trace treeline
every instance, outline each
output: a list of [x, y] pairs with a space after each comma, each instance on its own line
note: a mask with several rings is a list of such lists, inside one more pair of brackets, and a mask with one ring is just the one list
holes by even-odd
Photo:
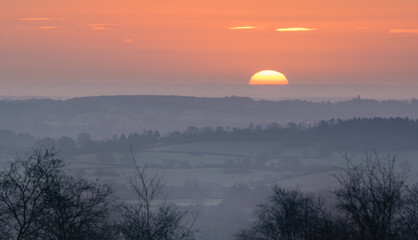
[[418, 138], [418, 121], [407, 118], [354, 118], [349, 120], [333, 119], [326, 121], [321, 121], [315, 124], [289, 123], [285, 126], [275, 123], [264, 126], [257, 126], [251, 125], [246, 128], [225, 128], [221, 127], [213, 128], [205, 128], [189, 127], [183, 132], [176, 131], [161, 139], [161, 143], [166, 144], [181, 142], [206, 141], [278, 141], [289, 147], [294, 147], [311, 145], [317, 143], [327, 146], [330, 150], [352, 150], [367, 147], [377, 147], [382, 148], [393, 147], [401, 149], [417, 148]]
[[276, 123], [265, 125], [251, 125], [246, 128], [205, 127], [201, 128], [191, 126], [183, 131], [174, 131], [162, 136], [158, 131], [146, 131], [142, 133], [115, 135], [110, 139], [100, 140], [93, 140], [90, 135], [85, 133], [81, 134], [75, 139], [66, 136], [55, 139], [49, 137], [37, 139], [28, 134], [19, 134], [6, 130], [0, 131], [0, 151], [6, 152], [21, 147], [45, 147], [56, 146], [65, 155], [88, 153], [106, 153], [115, 152], [126, 153], [130, 145], [140, 149], [162, 145], [204, 141], [276, 141], [282, 143], [282, 147], [297, 147], [313, 145], [319, 146], [323, 154], [335, 151], [354, 151], [368, 147], [375, 147], [380, 149], [401, 150], [418, 149], [418, 121], [406, 118], [355, 118], [347, 120], [334, 119], [326, 121], [321, 121], [315, 124], [291, 123], [284, 126]]

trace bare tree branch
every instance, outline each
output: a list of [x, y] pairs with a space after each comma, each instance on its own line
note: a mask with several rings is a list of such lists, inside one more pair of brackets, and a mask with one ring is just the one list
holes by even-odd
[[148, 168], [147, 162], [141, 168], [136, 161], [134, 152], [131, 146], [132, 161], [135, 169], [135, 176], [129, 181], [137, 196], [137, 200], [135, 204], [125, 204], [123, 207], [123, 213], [122, 220], [120, 224], [120, 230], [124, 239], [129, 240], [190, 240], [194, 239], [194, 231], [192, 228], [195, 220], [195, 216], [189, 224], [184, 219], [189, 213], [189, 209], [182, 210], [170, 205], [165, 201], [159, 204], [154, 203], [156, 199], [161, 192], [162, 186], [161, 181], [163, 176], [157, 171], [149, 178], [147, 178]]

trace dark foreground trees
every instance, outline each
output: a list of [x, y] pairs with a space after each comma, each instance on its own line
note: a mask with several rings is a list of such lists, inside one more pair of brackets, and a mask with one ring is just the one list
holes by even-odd
[[4, 235], [11, 239], [28, 239], [38, 234], [41, 227], [39, 223], [40, 218], [45, 212], [48, 205], [45, 199], [47, 189], [52, 186], [54, 179], [58, 177], [61, 173], [62, 164], [61, 160], [55, 157], [54, 153], [47, 150], [43, 152], [37, 151], [26, 159], [18, 159], [10, 165], [9, 169], [0, 172], [0, 207], [1, 211], [0, 215], [5, 219], [1, 228]]
[[79, 239], [104, 239], [114, 239], [118, 235], [115, 232], [114, 221], [112, 221], [114, 206], [111, 189], [107, 185], [102, 186], [96, 183], [89, 182], [83, 179], [79, 179], [69, 176], [61, 176], [58, 180], [52, 184], [52, 187], [47, 189], [46, 193], [45, 200], [48, 205], [38, 222], [42, 226], [39, 234], [42, 239], [60, 239], [64, 240]]
[[57, 157], [54, 151], [46, 149], [36, 151], [25, 159], [18, 159], [12, 163], [9, 169], [0, 171], [0, 218], [2, 222], [0, 228], [1, 238], [8, 239], [108, 239], [109, 234], [107, 226], [110, 218], [112, 201], [110, 188], [92, 183], [65, 174], [63, 170], [63, 164], [61, 159]]
[[110, 187], [66, 174], [62, 160], [58, 158], [53, 150], [36, 150], [26, 158], [13, 161], [9, 168], [0, 171], [0, 239], [11, 239], [22, 240], [26, 239], [67, 240], [102, 240], [111, 239], [142, 240], [188, 240], [194, 238], [192, 228], [193, 218], [187, 224], [185, 218], [188, 212], [165, 203], [155, 204], [155, 198], [160, 193], [161, 187], [159, 174], [147, 178], [147, 167], [140, 168], [136, 165], [136, 177], [132, 179], [131, 184], [137, 196], [137, 202], [133, 204], [126, 204], [116, 203]]
[[307, 195], [294, 190], [286, 190], [277, 186], [273, 186], [273, 195], [267, 204], [260, 206], [256, 221], [249, 229], [239, 232], [235, 237], [240, 240], [275, 240], [281, 239], [289, 240], [344, 239], [385, 240], [406, 239], [418, 239], [418, 185], [408, 186], [402, 174], [396, 172], [395, 167], [396, 159], [389, 155], [382, 158], [375, 150], [366, 152], [364, 161], [356, 166], [347, 156], [347, 167], [339, 171], [336, 176], [339, 183], [337, 189], [333, 192], [336, 198], [336, 205], [331, 214], [326, 211], [320, 200], [311, 195]]
[[402, 209], [401, 214], [401, 218], [400, 222], [401, 226], [400, 230], [407, 239], [418, 239], [418, 184], [416, 184], [408, 188], [408, 193], [404, 200], [404, 206]]
[[0, 239], [15, 240], [37, 239], [50, 240], [103, 240], [110, 239], [143, 240], [185, 240], [194, 239], [192, 227], [193, 218], [186, 222], [185, 216], [189, 213], [166, 203], [158, 204], [154, 202], [161, 189], [159, 174], [147, 177], [147, 167], [140, 168], [136, 165], [136, 177], [132, 179], [131, 184], [137, 196], [137, 201], [133, 204], [122, 204], [115, 201], [110, 187], [75, 177], [66, 173], [61, 159], [57, 157], [54, 150], [36, 150], [26, 158], [13, 161], [9, 168], [0, 171]]
[[124, 204], [122, 207], [122, 220], [119, 228], [124, 239], [129, 240], [190, 240], [194, 239], [194, 230], [192, 229], [195, 218], [192, 215], [190, 209], [179, 209], [172, 205], [167, 204], [164, 200], [159, 204], [156, 203], [157, 198], [161, 191], [161, 176], [157, 172], [149, 176], [146, 163], [142, 168], [138, 166], [134, 157], [133, 160], [135, 167], [135, 176], [130, 179], [130, 184], [135, 193], [137, 198], [135, 203], [131, 204]]
[[268, 203], [260, 206], [259, 213], [257, 217], [257, 222], [248, 230], [238, 233], [237, 238], [241, 240], [270, 240], [281, 239], [285, 240], [302, 239], [334, 239], [331, 233], [333, 231], [331, 222], [321, 199], [309, 194], [304, 194], [295, 190], [286, 190], [275, 185], [273, 188], [273, 193]]
[[340, 171], [336, 176], [340, 186], [334, 192], [337, 199], [337, 209], [346, 217], [347, 221], [354, 229], [353, 233], [356, 239], [373, 240], [380, 240], [401, 239], [402, 234], [401, 227], [403, 209], [407, 207], [407, 203], [403, 201], [403, 197], [410, 195], [407, 190], [404, 176], [395, 172], [395, 167], [396, 159], [392, 156], [380, 157], [376, 151], [370, 151], [365, 153], [365, 158], [359, 166], [352, 163], [350, 158], [346, 157], [347, 163], [346, 168]]

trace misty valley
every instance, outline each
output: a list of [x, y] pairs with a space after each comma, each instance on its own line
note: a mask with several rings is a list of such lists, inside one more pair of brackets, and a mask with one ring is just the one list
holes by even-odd
[[[0, 102], [0, 165], [1, 169], [0, 218], [3, 223], [3, 239], [106, 239], [197, 239], [417, 239], [417, 206], [418, 140], [418, 101], [376, 101], [357, 98], [342, 102], [270, 101], [256, 101], [249, 98], [198, 98], [167, 96], [116, 96], [112, 97], [94, 97], [63, 100], [34, 99], [30, 100], [4, 100]], [[56, 223], [64, 214], [72, 224]], [[45, 201], [45, 207], [30, 199], [38, 193], [37, 202]], [[49, 186], [45, 188], [34, 184], [35, 179]], [[40, 217], [24, 212], [37, 210]], [[97, 215], [98, 219], [90, 219], [88, 213]]]

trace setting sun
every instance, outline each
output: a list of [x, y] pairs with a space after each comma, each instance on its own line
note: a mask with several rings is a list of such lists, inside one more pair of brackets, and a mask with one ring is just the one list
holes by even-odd
[[285, 75], [279, 72], [272, 70], [265, 70], [258, 72], [252, 76], [249, 82], [249, 85], [288, 85], [288, 80]]

